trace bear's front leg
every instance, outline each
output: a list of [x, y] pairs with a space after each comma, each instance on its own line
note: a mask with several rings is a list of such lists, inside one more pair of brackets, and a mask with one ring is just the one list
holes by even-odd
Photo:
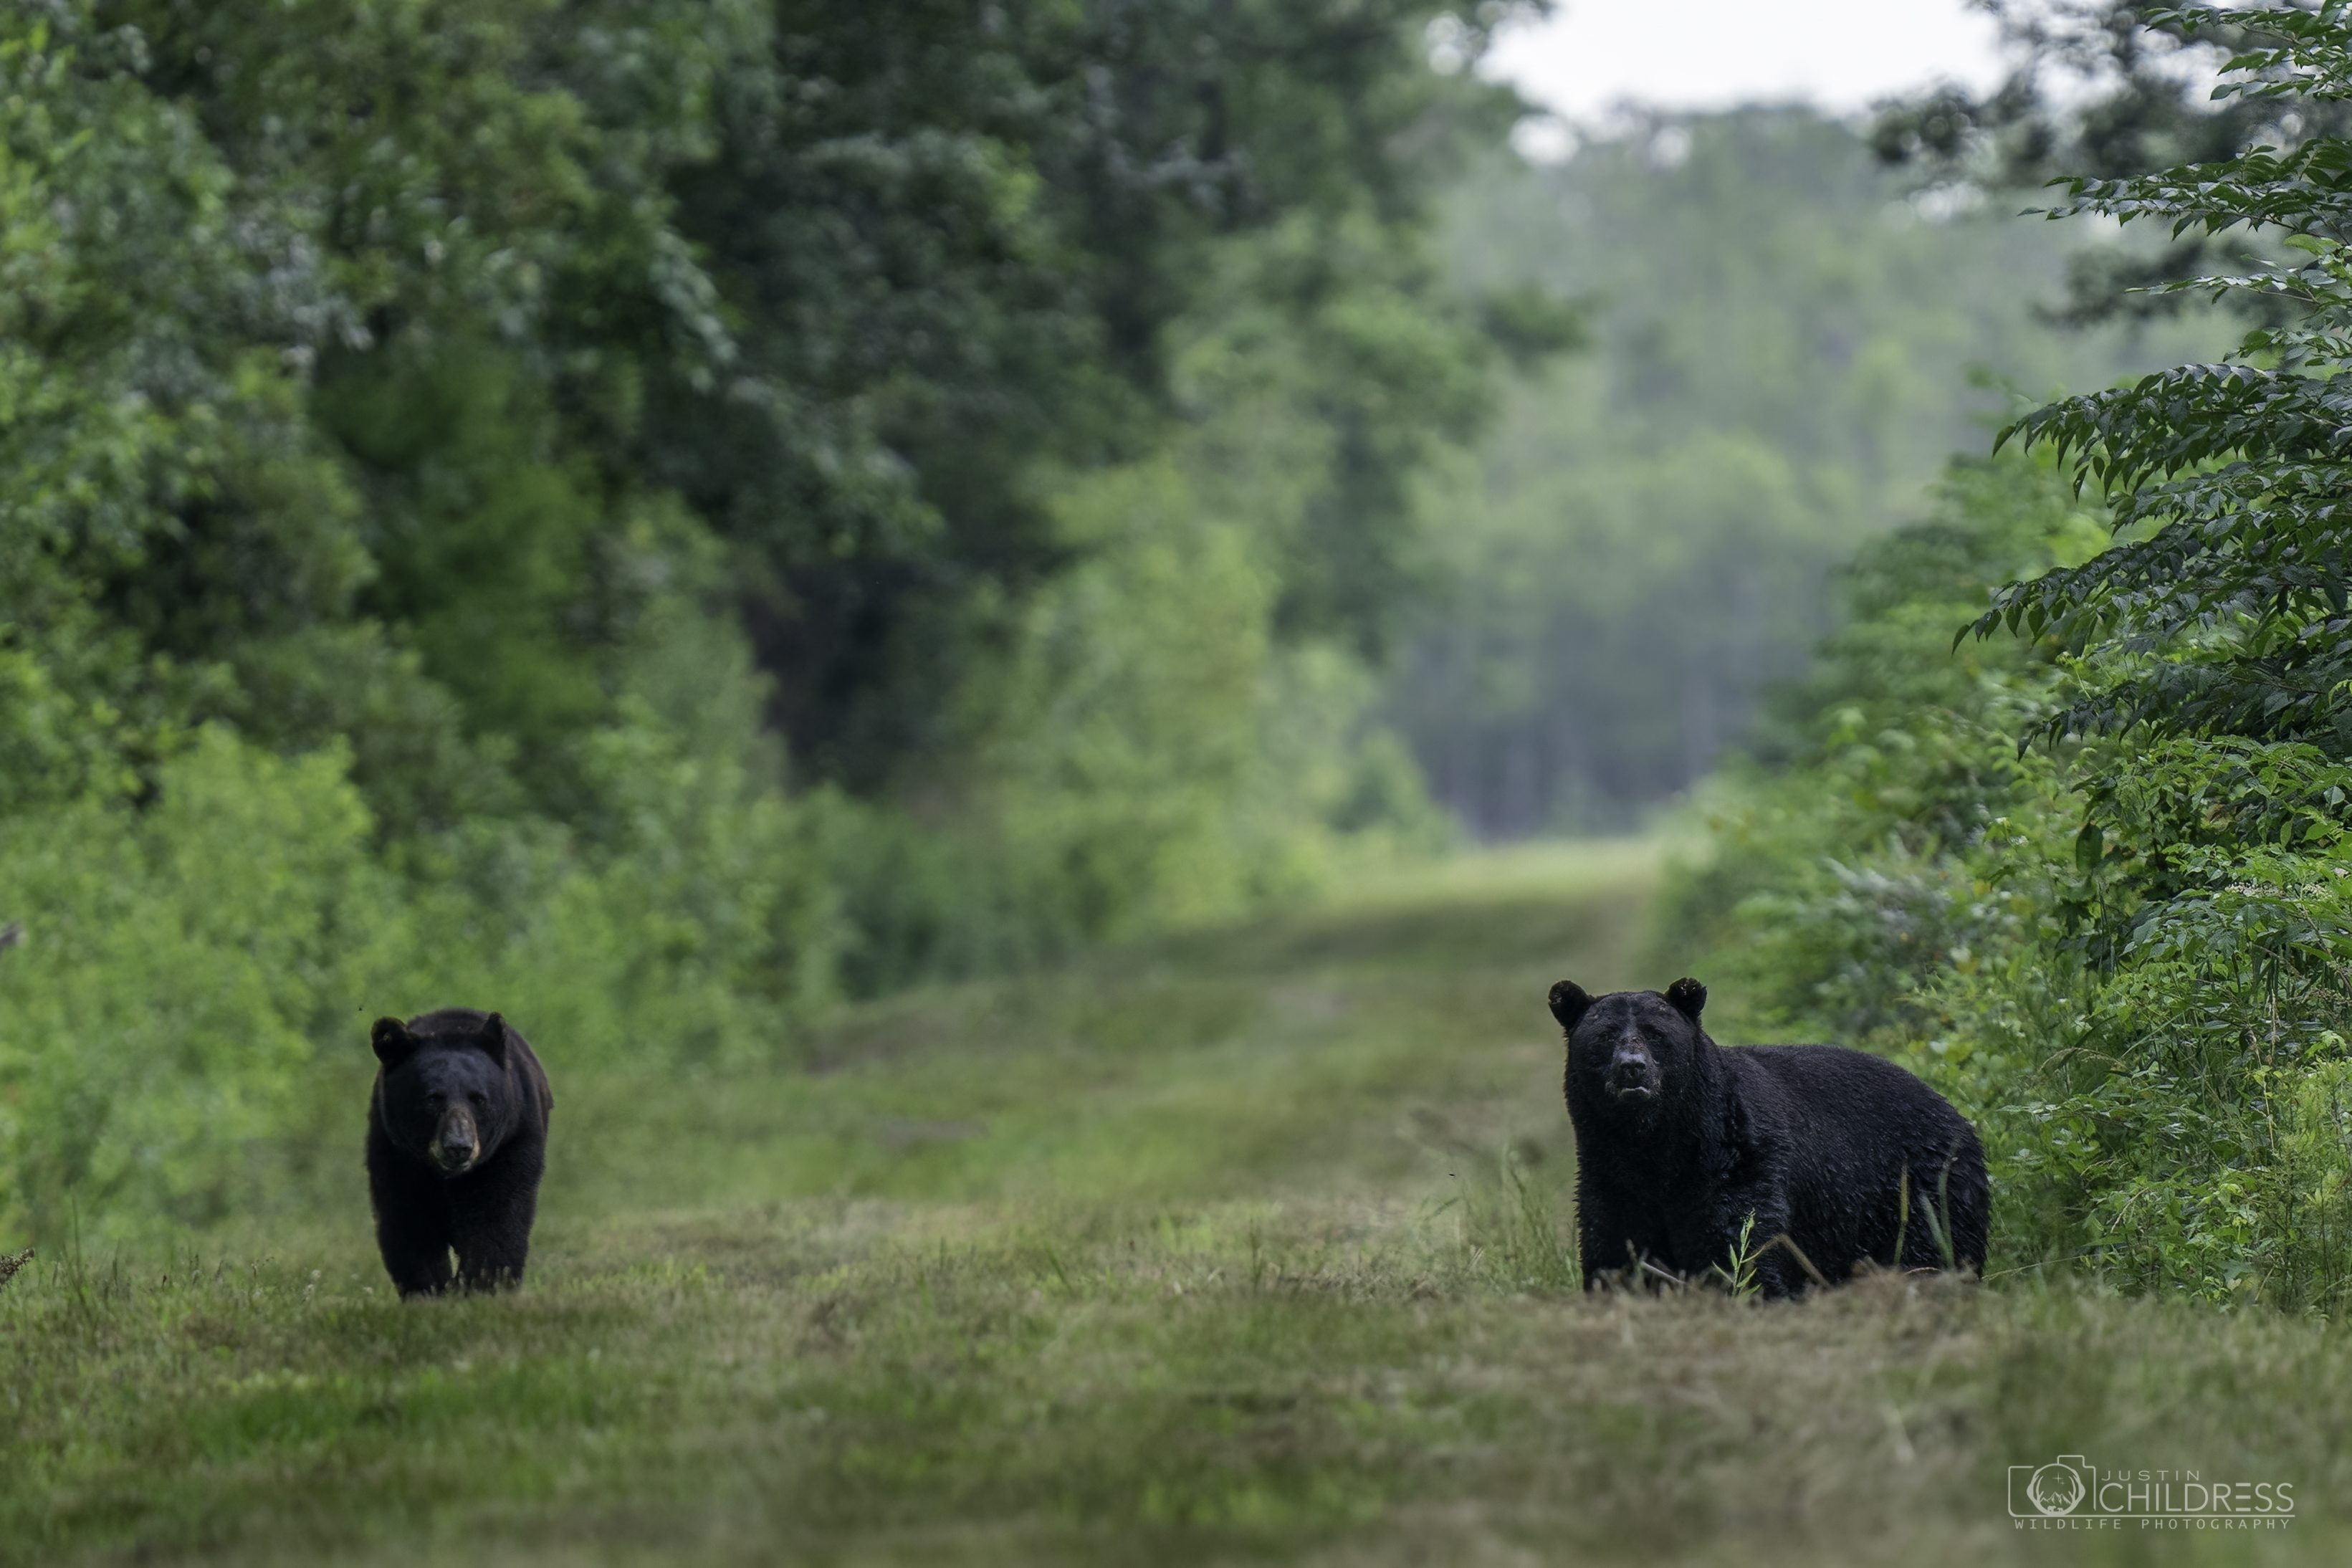
[[1640, 1260], [1657, 1258], [1663, 1252], [1654, 1237], [1637, 1234], [1622, 1218], [1622, 1208], [1599, 1189], [1598, 1184], [1579, 1177], [1577, 1208], [1580, 1270], [1585, 1291], [1597, 1290], [1605, 1278], [1622, 1278], [1633, 1284], [1655, 1284], [1654, 1279], [1640, 1270]]
[[372, 1126], [366, 1163], [380, 1255], [393, 1283], [403, 1298], [436, 1295], [449, 1288], [452, 1237], [447, 1200], [436, 1178], [411, 1169]]
[[509, 1149], [493, 1170], [482, 1172], [453, 1194], [454, 1242], [457, 1257], [457, 1284], [465, 1290], [488, 1290], [520, 1284], [524, 1275], [542, 1163], [535, 1149]]

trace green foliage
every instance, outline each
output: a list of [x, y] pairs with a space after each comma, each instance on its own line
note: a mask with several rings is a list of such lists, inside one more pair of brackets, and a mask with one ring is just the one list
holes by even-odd
[[[1421, 0], [897, 7], [741, 0], [311, 0], [257, 11], [187, 0], [41, 0], [0, 16], [0, 909], [30, 934], [0, 968], [0, 1226], [139, 1236], [289, 1202], [346, 1150], [330, 1111], [363, 1093], [367, 1018], [457, 1002], [501, 1006], [558, 1062], [713, 1074], [796, 1057], [813, 1016], [841, 997], [1249, 910], [1444, 837], [1407, 759], [1377, 721], [1365, 658], [1414, 581], [1423, 514], [1413, 477], [1486, 416], [1491, 374], [1566, 341], [1537, 296], [1490, 303], [1448, 288], [1423, 247], [1429, 190], [1464, 139], [1499, 138], [1516, 100], [1429, 68]], [[1455, 37], [1472, 54], [1506, 9], [1491, 6]]]
[[123, 1236], [255, 1216], [299, 1199], [321, 1161], [348, 1163], [350, 1115], [372, 1069], [364, 1044], [367, 1020], [409, 997], [497, 998], [577, 1068], [773, 1060], [830, 985], [834, 917], [804, 816], [710, 758], [684, 757], [659, 730], [610, 731], [593, 752], [627, 816], [600, 849], [582, 849], [545, 832], [478, 826], [402, 875], [374, 855], [372, 819], [334, 748], [284, 761], [209, 726], [159, 772], [152, 807], [89, 800], [13, 817], [0, 830], [0, 881], [26, 930], [0, 973], [0, 1226], [60, 1236], [75, 1208], [93, 1233]]
[[143, 815], [95, 801], [13, 817], [0, 832], [0, 884], [28, 915], [27, 939], [0, 973], [7, 1024], [0, 1040], [0, 1161], [9, 1223], [32, 1220], [37, 1234], [55, 1235], [70, 1198], [101, 1213], [116, 1205], [194, 1221], [218, 1217], [236, 1201], [247, 1152], [285, 1121], [315, 1031], [351, 1032], [350, 982], [369, 973], [389, 886], [365, 857], [366, 814], [331, 752], [284, 763], [213, 731], [164, 768], [158, 806]]
[[935, 753], [958, 735], [960, 672], [1011, 630], [1021, 602], [1066, 561], [1045, 471], [1141, 461], [1198, 417], [1179, 363], [1222, 323], [1297, 391], [1283, 416], [1315, 435], [1314, 514], [1282, 566], [1284, 629], [1375, 645], [1412, 574], [1411, 471], [1474, 405], [1490, 342], [1475, 303], [1448, 297], [1421, 252], [1426, 195], [1460, 135], [1499, 139], [1515, 100], [1428, 70], [1421, 44], [1423, 0], [1185, 0], [1147, 6], [1039, 2], [980, 9], [937, 2], [898, 7], [884, 27], [853, 5], [783, 5], [756, 47], [729, 57], [714, 85], [715, 155], [677, 180], [678, 217], [731, 321], [734, 354], [706, 384], [653, 382], [641, 434], [647, 464], [742, 551], [763, 659], [781, 683], [776, 712], [804, 768], [866, 795], [928, 788]]
[[[2340, 710], [2352, 668], [2346, 665], [2347, 572], [2335, 545], [2343, 469], [2335, 451], [2346, 416], [2336, 377], [2347, 360], [2345, 328], [2352, 320], [2352, 266], [2342, 254], [2337, 188], [2352, 140], [2315, 135], [2286, 153], [2258, 147], [2220, 162], [2110, 179], [2070, 179], [2066, 210], [2216, 233], [2244, 226], [2280, 233], [2299, 259], [2251, 271], [2175, 281], [2172, 291], [2261, 297], [2287, 318], [2248, 333], [2231, 363], [2186, 366], [2033, 411], [2003, 434], [2071, 460], [2077, 480], [2114, 495], [2118, 546], [2077, 568], [2005, 587], [1979, 625], [2148, 656], [2108, 669], [2045, 726], [2050, 733], [2148, 727], [2155, 732], [2318, 740], [2341, 755], [2352, 736]], [[2192, 32], [2208, 24], [2280, 28], [2285, 44], [2234, 56], [2226, 68], [2253, 76], [2216, 89], [2217, 95], [2342, 97], [2352, 89], [2344, 47], [2352, 22], [2340, 5], [2311, 13], [2168, 11], [2166, 19]]]
[[[1761, 1292], [1756, 1275], [1756, 1267], [1763, 1249], [1754, 1244], [1755, 1212], [1751, 1210], [1743, 1221], [1738, 1237], [1729, 1249], [1725, 1261], [1713, 1267], [1709, 1274], [1728, 1290], [1735, 1300], [1746, 1300], [1757, 1299]], [[1900, 1232], [1895, 1252], [1899, 1256], [1901, 1248]]]
[[1922, 984], [1986, 936], [2023, 918], [2000, 881], [1970, 873], [1963, 858], [1992, 839], [2006, 844], [2038, 827], [2043, 805], [2063, 784], [2045, 757], [2019, 753], [2012, 733], [2059, 677], [2047, 657], [2015, 644], [1951, 644], [1951, 626], [1981, 602], [1986, 583], [2095, 551], [2098, 525], [2043, 468], [2005, 461], [1953, 466], [1933, 516], [1869, 545], [1843, 576], [1847, 622], [1821, 646], [1812, 672], [1777, 695], [1750, 758], [1727, 769], [1699, 804], [1712, 837], [1710, 855], [1670, 887], [1662, 914], [1664, 940], [1724, 949], [1743, 982], [1724, 987], [1759, 1026], [1813, 1021], [1843, 1037], [1891, 1037], [1923, 1022], [1915, 997]]
[[1006, 658], [970, 694], [965, 723], [975, 739], [964, 773], [915, 799], [911, 824], [860, 812], [868, 847], [851, 852], [853, 915], [866, 942], [855, 958], [854, 984], [870, 991], [888, 977], [924, 973], [962, 973], [1036, 962], [1087, 943], [1209, 921], [1309, 893], [1348, 869], [1445, 845], [1451, 836], [1401, 746], [1373, 721], [1374, 685], [1368, 672], [1336, 647], [1279, 642], [1275, 634], [1279, 582], [1265, 531], [1218, 517], [1182, 468], [1161, 463], [1108, 471], [1070, 487], [1055, 510], [1084, 559], [1024, 606]]
[[[1716, 867], [1691, 879], [1676, 907], [1702, 910], [1706, 889], [1748, 895], [1715, 937], [1770, 983], [1768, 1016], [1841, 1029], [1920, 1062], [1983, 1117], [2012, 1265], [2075, 1259], [2134, 1288], [2341, 1313], [2352, 1301], [2352, 1147], [2343, 1137], [2347, 998], [2352, 995], [2352, 847], [2346, 844], [2352, 756], [2342, 718], [2347, 582], [2338, 517], [2347, 274], [2336, 235], [2337, 177], [2352, 142], [2312, 133], [2290, 148], [2231, 149], [2211, 163], [2066, 180], [2068, 209], [2213, 233], [2252, 226], [2284, 235], [2290, 261], [2166, 287], [2262, 302], [2233, 363], [2182, 367], [2026, 413], [2003, 434], [2055, 468], [2113, 542], [2064, 548], [2026, 571], [1979, 549], [1970, 567], [1992, 595], [1974, 618], [1956, 651], [1970, 664], [1997, 653], [1974, 696], [1890, 712], [1872, 746], [1786, 747], [1782, 772], [1732, 792]], [[2289, 11], [2165, 9], [2149, 25], [2231, 41], [2224, 99], [2332, 102], [2352, 90], [2352, 6]], [[1795, 707], [1816, 733], [1865, 721], [1878, 678], [1847, 658], [1841, 639]], [[1881, 646], [1917, 609], [1958, 622], [1948, 597], [1893, 584], [1846, 636]], [[2028, 513], [1982, 494], [1957, 520], [1988, 543]], [[1956, 741], [1980, 752], [1975, 766], [1939, 771]], [[1864, 760], [1894, 786], [1855, 791]], [[2049, 744], [1995, 759], [2010, 735]], [[1958, 665], [1934, 679], [1957, 695]]]
[[[2084, 805], [2069, 884], [2056, 904], [2066, 943], [2102, 988], [2103, 1016], [2089, 1032], [2118, 1066], [2081, 1095], [2116, 1100], [2095, 1146], [2130, 1150], [2114, 1227], [2156, 1214], [2149, 1276], [2336, 1305], [2345, 1294], [2344, 1147], [2308, 1131], [2342, 1061], [2347, 937], [2342, 835], [2352, 737], [2340, 712], [2347, 588], [2337, 537], [2339, 374], [2351, 279], [2337, 236], [2336, 185], [2351, 141], [2315, 134], [2284, 153], [2263, 147], [2156, 174], [2068, 181], [2069, 209], [2214, 233], [2245, 226], [2282, 233], [2297, 261], [2169, 284], [2173, 289], [2260, 297], [2278, 318], [2249, 332], [2231, 364], [2190, 367], [2035, 411], [2007, 434], [2059, 454], [2076, 479], [2111, 494], [2118, 544], [2076, 567], [2001, 587], [1976, 629], [2021, 628], [2080, 653], [2075, 682], [2034, 731], [2127, 737], [2089, 748], [2077, 773]], [[2331, 4], [2311, 11], [2165, 10], [2151, 20], [2193, 37], [2220, 27], [2237, 44], [2216, 97], [2334, 100], [2352, 91], [2352, 9]], [[2212, 1182], [2211, 1196], [2187, 1197], [2191, 1182]]]
[[2347, 1146], [2336, 1131], [2351, 910], [2336, 806], [2347, 770], [2312, 747], [2179, 739], [2116, 755], [2095, 746], [2020, 752], [2013, 740], [2074, 689], [2053, 643], [1948, 641], [1973, 597], [2039, 561], [2070, 566], [2095, 551], [2105, 520], [2047, 468], [2006, 461], [1956, 470], [1940, 517], [1874, 545], [1847, 579], [1853, 619], [1825, 645], [1811, 678], [1783, 695], [1759, 761], [1720, 780], [1706, 801], [1710, 853], [1670, 886], [1654, 941], [1687, 967], [1698, 950], [1741, 1007], [1730, 1026], [1762, 1038], [1816, 1033], [1886, 1051], [1952, 1093], [1985, 1131], [1996, 1174], [1996, 1271], [2065, 1262], [2140, 1289], [2339, 1310], [2347, 1297]]

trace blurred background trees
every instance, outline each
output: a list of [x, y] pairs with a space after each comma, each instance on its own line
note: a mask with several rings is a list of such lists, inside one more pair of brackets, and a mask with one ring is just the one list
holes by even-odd
[[1391, 709], [1442, 802], [1482, 836], [1622, 829], [1706, 773], [1746, 732], [1765, 691], [1801, 672], [1833, 615], [1829, 575], [1860, 543], [1913, 512], [1949, 453], [1980, 449], [2014, 399], [2095, 384], [2220, 343], [2195, 322], [2123, 322], [2096, 331], [2061, 331], [2036, 309], [2063, 301], [2069, 267], [2149, 250], [2013, 219], [2026, 198], [1948, 177], [1928, 185], [1880, 163], [1864, 131], [1803, 109], [1758, 109], [1696, 117], [1653, 116], [1550, 168], [1490, 154], [1448, 198], [1444, 247], [1459, 276], [1478, 289], [1532, 286], [1586, 303], [1592, 347], [1507, 390], [1496, 436], [1436, 478], [1438, 592], [1425, 601], [1389, 686]]

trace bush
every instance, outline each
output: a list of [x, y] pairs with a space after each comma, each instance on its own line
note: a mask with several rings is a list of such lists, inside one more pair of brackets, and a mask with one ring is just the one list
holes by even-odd
[[792, 1050], [798, 1019], [826, 996], [838, 924], [814, 847], [811, 814], [669, 751], [656, 731], [614, 731], [594, 751], [630, 783], [615, 798], [638, 807], [612, 842], [587, 846], [545, 824], [481, 825], [440, 845], [406, 876], [384, 864], [341, 747], [286, 760], [210, 726], [159, 771], [152, 804], [97, 797], [0, 823], [0, 896], [26, 928], [23, 944], [0, 954], [0, 1227], [55, 1237], [76, 1219], [93, 1234], [132, 1235], [268, 1212], [301, 1200], [324, 1160], [350, 1161], [360, 1096], [373, 1069], [365, 1041], [370, 1019], [453, 1004], [503, 1007], [572, 1070], [663, 1071], [687, 1064], [772, 1058]]
[[1660, 961], [1723, 974], [1755, 1032], [1835, 1037], [1897, 1057], [1937, 1084], [1980, 1123], [1996, 1177], [1995, 1270], [2060, 1264], [2088, 1268], [2131, 1289], [2336, 1310], [2351, 1299], [2344, 1022], [2352, 983], [2352, 858], [2340, 818], [2352, 772], [2315, 747], [2181, 737], [2147, 746], [2087, 741], [2021, 754], [2013, 737], [2104, 670], [2100, 661], [2060, 659], [2053, 643], [1949, 644], [1971, 595], [2018, 574], [2020, 550], [2054, 563], [2081, 558], [2089, 518], [2045, 466], [2006, 462], [1958, 468], [1937, 518], [1867, 551], [1848, 580], [1853, 621], [1826, 645], [1810, 682], [1786, 694], [1758, 759], [1721, 779], [1704, 806], [1708, 858], [1677, 870], [1654, 936]]
[[1087, 554], [1024, 609], [1005, 659], [973, 686], [963, 718], [972, 742], [956, 773], [928, 781], [896, 811], [835, 804], [836, 863], [863, 946], [851, 956], [852, 984], [868, 991], [922, 973], [964, 973], [1036, 962], [1082, 945], [1225, 918], [1325, 886], [1344, 868], [1442, 847], [1449, 831], [1398, 742], [1372, 721], [1376, 685], [1361, 663], [1324, 644], [1284, 645], [1273, 635], [1278, 583], [1251, 530], [1220, 519], [1177, 465], [1160, 463], [1112, 471], [1074, 486], [1060, 500], [1064, 529]]
[[215, 730], [165, 766], [153, 809], [98, 796], [0, 823], [0, 893], [26, 926], [24, 944], [0, 956], [0, 1222], [57, 1236], [72, 1204], [89, 1214], [136, 1213], [177, 1224], [200, 1224], [222, 1215], [251, 1183], [260, 1151], [292, 1110], [315, 1040], [339, 1028], [357, 1036], [366, 1021], [349, 1016], [410, 939], [394, 883], [367, 856], [369, 819], [337, 752], [279, 760]]

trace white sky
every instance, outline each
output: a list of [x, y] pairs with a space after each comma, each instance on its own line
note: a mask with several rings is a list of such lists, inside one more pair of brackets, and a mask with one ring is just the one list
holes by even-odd
[[1708, 109], [1804, 99], [1835, 113], [1863, 110], [1879, 99], [1945, 79], [1985, 88], [2000, 79], [2000, 63], [1993, 21], [1958, 0], [1564, 0], [1560, 9], [1543, 24], [1511, 29], [1498, 39], [1486, 67], [1487, 73], [1516, 83], [1528, 99], [1575, 122], [1591, 126], [1627, 100], [1668, 109]]

